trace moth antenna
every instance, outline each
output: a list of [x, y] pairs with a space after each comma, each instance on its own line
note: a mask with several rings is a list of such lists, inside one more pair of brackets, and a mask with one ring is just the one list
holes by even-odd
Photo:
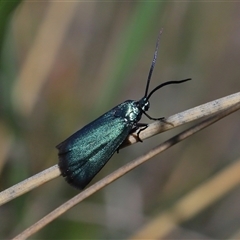
[[159, 89], [167, 85], [173, 84], [177, 84], [185, 82], [191, 80], [191, 78], [186, 79], [177, 81], [171, 81], [165, 82], [161, 84], [156, 87], [150, 92], [148, 96], [146, 96], [146, 99], [149, 100], [153, 93]]
[[144, 97], [147, 97], [149, 87], [151, 78], [155, 65], [157, 57], [159, 44], [160, 40], [160, 37], [163, 31], [163, 28], [162, 28], [159, 33], [156, 44], [154, 55], [152, 63], [150, 69], [149, 74], [147, 80], [147, 84], [145, 92]]

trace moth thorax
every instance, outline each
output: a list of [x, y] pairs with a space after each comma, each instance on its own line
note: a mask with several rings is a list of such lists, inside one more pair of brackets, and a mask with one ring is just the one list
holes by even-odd
[[141, 111], [135, 101], [132, 101], [128, 106], [127, 112], [126, 113], [125, 118], [127, 122], [131, 122], [135, 123], [139, 121], [141, 117], [142, 114]]

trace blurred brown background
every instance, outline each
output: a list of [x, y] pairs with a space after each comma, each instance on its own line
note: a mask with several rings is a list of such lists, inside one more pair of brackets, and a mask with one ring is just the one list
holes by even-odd
[[[151, 99], [150, 115], [157, 117], [167, 116], [204, 103], [240, 91], [240, 4], [227, 2], [223, 3], [197, 2], [92, 2], [18, 1], [20, 2], [0, 4], [1, 17], [0, 108], [0, 190], [5, 189], [57, 163], [58, 159], [55, 146], [78, 129], [116, 105], [128, 99], [140, 99], [143, 95], [158, 33], [162, 26], [164, 30], [161, 40], [159, 54], [153, 75], [150, 90], [163, 81], [178, 80], [190, 77], [194, 80], [180, 85], [169, 86], [156, 93]], [[201, 185], [206, 184], [232, 164], [239, 162], [240, 114], [236, 113], [179, 144], [136, 169], [75, 207], [32, 237], [42, 239], [126, 239], [155, 222], [158, 229], [152, 230], [157, 238], [166, 239], [211, 239], [240, 238], [240, 184], [229, 187], [226, 192], [191, 216], [181, 220], [181, 216], [173, 217], [169, 226], [162, 216]], [[78, 193], [60, 177], [55, 180], [40, 187], [0, 207], [0, 237], [4, 239], [15, 235], [41, 218], [55, 208]], [[94, 178], [94, 182], [187, 127], [187, 125], [124, 149], [114, 156], [101, 172]], [[207, 197], [203, 194], [183, 211], [183, 215], [189, 212]], [[210, 189], [209, 195], [213, 195], [224, 186], [220, 180], [216, 188]], [[144, 117], [141, 122], [149, 122]], [[164, 234], [157, 232], [166, 229]]]

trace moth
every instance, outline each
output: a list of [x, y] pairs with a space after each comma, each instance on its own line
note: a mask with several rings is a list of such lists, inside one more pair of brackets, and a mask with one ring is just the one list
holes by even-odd
[[147, 82], [144, 96], [139, 100], [128, 100], [118, 105], [102, 115], [76, 132], [60, 144], [56, 146], [58, 150], [59, 161], [58, 165], [62, 175], [68, 183], [77, 188], [83, 189], [104, 166], [118, 149], [130, 133], [137, 130], [137, 136], [140, 142], [141, 140], [139, 136], [140, 132], [147, 128], [149, 124], [139, 123], [143, 114], [151, 120], [164, 120], [164, 118], [154, 118], [148, 115], [147, 112], [150, 106], [149, 100], [153, 93], [166, 85], [182, 83], [191, 80], [190, 78], [178, 81], [170, 81], [160, 84], [148, 93], [152, 73], [156, 62], [160, 37], [162, 30], [161, 30], [158, 37], [154, 54], [147, 80]]

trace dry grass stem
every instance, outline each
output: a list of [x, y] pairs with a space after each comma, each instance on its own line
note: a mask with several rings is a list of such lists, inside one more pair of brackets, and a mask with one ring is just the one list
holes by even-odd
[[[91, 195], [114, 181], [125, 174], [138, 166], [143, 163], [147, 161], [156, 155], [164, 151], [177, 143], [181, 141], [212, 124], [230, 114], [240, 109], [240, 102], [228, 109], [208, 118], [205, 120], [188, 129], [159, 145], [151, 150], [147, 153], [125, 165], [91, 186], [74, 197], [50, 213], [33, 225], [14, 238], [15, 239], [25, 239], [29, 237], [38, 231], [49, 223], [74, 206], [83, 200]], [[192, 207], [192, 211], [188, 215], [181, 217], [184, 219], [199, 211], [200, 208], [194, 210]], [[181, 208], [186, 206], [185, 202], [180, 202], [179, 205]], [[206, 201], [202, 203], [205, 204], [211, 201], [211, 199]], [[192, 196], [196, 199], [196, 192]], [[218, 197], [223, 194], [219, 191]], [[212, 183], [214, 186], [215, 182]], [[197, 191], [197, 195], [199, 194]], [[201, 189], [200, 194], [202, 190]]]
[[8, 202], [21, 195], [32, 190], [33, 189], [59, 176], [60, 176], [60, 171], [57, 164], [27, 179], [5, 190], [0, 193], [0, 205], [2, 205], [7, 202]]
[[[240, 92], [234, 94], [215, 100], [182, 112], [171, 116], [168, 118], [166, 118], [167, 124], [161, 121], [156, 121], [150, 124], [148, 128], [140, 133], [140, 138], [143, 140], [160, 133], [189, 122], [205, 117], [223, 110], [228, 108], [240, 102]], [[54, 166], [39, 173], [11, 187], [0, 193], [0, 205], [10, 201], [15, 198], [51, 180], [60, 175], [57, 165]], [[136, 143], [137, 141], [136, 135], [133, 132], [124, 143], [122, 147], [125, 147], [132, 144]]]

